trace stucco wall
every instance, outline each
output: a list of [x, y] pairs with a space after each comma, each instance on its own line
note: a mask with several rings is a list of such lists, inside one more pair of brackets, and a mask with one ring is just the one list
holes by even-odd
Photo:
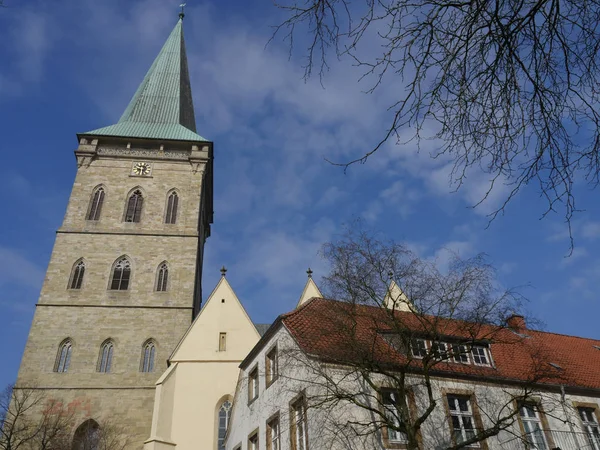
[[[340, 403], [331, 408], [316, 405], [318, 395], [326, 392], [321, 387], [324, 380], [315, 375], [318, 371], [311, 370], [313, 362], [299, 355], [297, 345], [283, 326], [263, 347], [260, 353], [247, 365], [236, 393], [234, 409], [226, 445], [227, 450], [232, 450], [241, 445], [242, 450], [247, 449], [248, 435], [258, 428], [260, 449], [266, 448], [266, 421], [279, 411], [282, 449], [290, 449], [289, 416], [290, 404], [301, 391], [306, 393], [309, 408], [307, 413], [309, 446], [310, 450], [323, 449], [381, 449], [385, 448], [380, 432], [359, 437], [344, 427], [350, 421], [369, 423], [371, 420], [366, 410], [349, 404]], [[463, 394], [469, 392], [475, 397], [484, 427], [489, 427], [493, 423], [491, 419], [514, 409], [513, 397], [524, 392], [515, 386], [492, 383], [435, 378], [433, 384], [434, 396], [437, 406], [422, 428], [423, 445], [425, 449], [443, 449], [451, 445], [451, 432], [445, 404], [447, 393]], [[599, 405], [600, 395], [578, 395], [567, 393], [564, 400], [557, 389], [535, 391], [531, 397], [541, 403], [555, 445], [565, 449], [584, 448], [585, 437], [582, 433], [577, 436], [580, 446], [576, 446], [572, 432], [579, 433], [583, 432], [575, 407], [577, 402]], [[517, 420], [508, 429], [486, 440], [489, 449], [517, 450], [524, 447], [519, 439], [521, 431]], [[348, 376], [348, 372], [338, 367], [329, 369], [329, 376], [338, 380], [347, 392], [373, 392], [361, 381], [360, 377]], [[280, 378], [265, 390], [265, 354], [276, 344], [280, 355]], [[249, 405], [247, 398], [248, 374], [258, 363], [260, 379], [259, 397]], [[406, 384], [413, 386], [418, 411], [425, 411], [427, 395], [418, 377], [410, 377]], [[381, 377], [378, 382], [385, 386], [385, 380]]]

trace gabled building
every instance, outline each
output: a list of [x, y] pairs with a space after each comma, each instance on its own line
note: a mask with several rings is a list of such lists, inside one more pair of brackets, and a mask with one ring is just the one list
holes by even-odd
[[227, 450], [386, 449], [408, 448], [408, 431], [405, 420], [414, 422], [420, 417], [425, 417], [415, 436], [418, 449], [476, 448], [487, 449], [600, 449], [600, 341], [527, 329], [523, 317], [512, 316], [505, 327], [451, 320], [383, 307], [353, 305], [332, 300], [315, 298], [277, 319], [241, 364], [242, 373], [236, 394], [226, 445]]

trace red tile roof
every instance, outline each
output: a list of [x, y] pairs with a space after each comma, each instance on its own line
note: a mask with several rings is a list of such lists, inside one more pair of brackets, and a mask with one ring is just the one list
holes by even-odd
[[480, 377], [501, 381], [542, 383], [600, 390], [600, 341], [527, 329], [517, 332], [501, 327], [397, 311], [392, 319], [389, 310], [363, 305], [359, 306], [331, 300], [314, 298], [298, 309], [279, 317], [304, 352], [333, 362], [386, 365], [407, 365], [417, 372], [422, 365], [421, 361], [408, 362], [406, 356], [391, 345], [390, 339], [385, 337], [404, 329], [412, 334], [435, 335], [440, 340], [452, 341], [452, 337], [473, 341], [489, 341], [494, 367], [487, 367], [446, 362], [438, 362], [432, 370], [438, 374], [447, 376]]

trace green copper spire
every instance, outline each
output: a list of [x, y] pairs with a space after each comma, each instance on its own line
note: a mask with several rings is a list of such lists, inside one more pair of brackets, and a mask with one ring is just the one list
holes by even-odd
[[180, 19], [171, 33], [117, 124], [90, 131], [82, 134], [91, 135], [174, 140], [199, 141], [206, 141], [206, 139], [197, 134], [183, 33], [181, 14]]

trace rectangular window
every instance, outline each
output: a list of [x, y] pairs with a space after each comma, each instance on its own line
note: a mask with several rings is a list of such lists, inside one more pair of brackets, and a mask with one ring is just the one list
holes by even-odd
[[519, 415], [525, 435], [525, 439], [533, 448], [541, 450], [547, 450], [548, 446], [542, 428], [540, 414], [536, 405], [529, 403], [521, 403], [519, 406]]
[[291, 405], [291, 446], [292, 450], [307, 450], [307, 427], [306, 408], [304, 396], [303, 396]]
[[[447, 395], [448, 407], [452, 426], [452, 430], [454, 441], [459, 444], [473, 438], [476, 434], [476, 430], [475, 426], [471, 402], [469, 396]], [[470, 444], [470, 447], [479, 447], [479, 443]]]
[[273, 418], [267, 422], [267, 436], [266, 440], [267, 446], [267, 450], [280, 450], [280, 435], [279, 416]]
[[463, 363], [468, 364], [470, 360], [469, 361], [469, 356], [468, 354], [466, 345], [460, 344], [456, 344], [452, 346], [452, 350], [454, 361], [458, 363]]
[[407, 437], [404, 431], [402, 431], [404, 428], [399, 409], [399, 404], [398, 391], [394, 390], [382, 390], [381, 395], [386, 422], [387, 439], [388, 443], [399, 443], [403, 444], [407, 443]]
[[266, 382], [267, 387], [271, 385], [278, 377], [278, 358], [277, 347], [275, 347], [269, 351], [266, 356], [265, 362]]
[[436, 360], [447, 360], [448, 358], [447, 344], [443, 342], [432, 342], [431, 347], [431, 351]]
[[250, 403], [258, 397], [259, 389], [258, 367], [256, 367], [249, 373], [248, 384], [248, 402]]
[[258, 430], [255, 430], [248, 438], [248, 450], [258, 450], [259, 448], [259, 441]]
[[220, 333], [219, 334], [219, 352], [223, 352], [226, 351], [226, 333], [224, 332]]
[[489, 366], [490, 364], [490, 359], [488, 355], [488, 348], [481, 346], [473, 346], [471, 351], [473, 359], [474, 364], [478, 365], [482, 365]]
[[577, 409], [579, 414], [584, 432], [590, 449], [596, 450], [600, 450], [600, 431], [599, 426], [595, 412], [595, 409], [590, 407], [578, 407]]
[[417, 338], [413, 338], [415, 339], [411, 339], [411, 349], [412, 355], [416, 358], [422, 358], [426, 356], [427, 354], [427, 350], [426, 341], [423, 339]]

